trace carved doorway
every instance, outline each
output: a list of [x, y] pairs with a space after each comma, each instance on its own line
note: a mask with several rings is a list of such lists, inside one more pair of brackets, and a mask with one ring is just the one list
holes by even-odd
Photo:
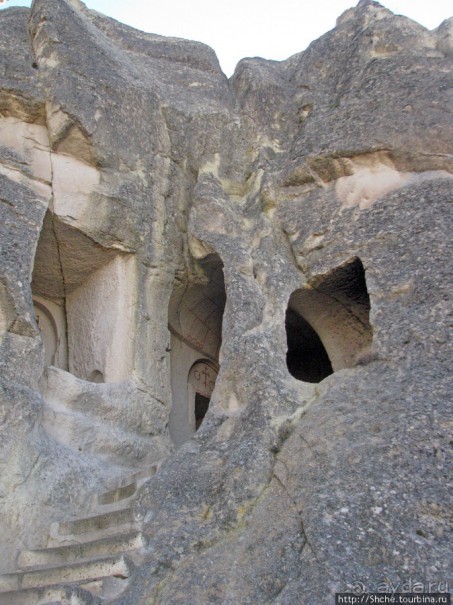
[[211, 397], [217, 377], [218, 371], [214, 364], [207, 360], [200, 360], [193, 365], [189, 373], [188, 380], [188, 385], [189, 417], [189, 422], [194, 426], [195, 432], [200, 427], [208, 410]]

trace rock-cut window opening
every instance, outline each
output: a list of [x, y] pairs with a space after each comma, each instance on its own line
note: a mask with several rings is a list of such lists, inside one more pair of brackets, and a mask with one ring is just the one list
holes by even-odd
[[186, 275], [176, 280], [169, 306], [169, 327], [171, 338], [170, 348], [172, 405], [170, 417], [170, 433], [175, 445], [179, 446], [189, 439], [200, 426], [207, 411], [219, 368], [219, 354], [222, 337], [222, 323], [226, 297], [222, 261], [218, 255], [212, 254], [197, 263], [198, 274], [189, 279]]
[[370, 302], [363, 265], [359, 258], [355, 258], [318, 279], [312, 286], [297, 290], [291, 295], [286, 315], [287, 351], [287, 367], [292, 376], [302, 381], [316, 383], [338, 370], [356, 365], [371, 352], [372, 331], [369, 319], [370, 309]]

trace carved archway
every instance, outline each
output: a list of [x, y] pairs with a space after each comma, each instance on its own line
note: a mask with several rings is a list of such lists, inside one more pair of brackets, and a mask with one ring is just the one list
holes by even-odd
[[67, 349], [66, 326], [65, 310], [63, 306], [57, 302], [48, 300], [40, 296], [33, 296], [33, 304], [36, 320], [41, 333], [41, 337], [43, 342], [45, 359], [45, 365], [58, 367], [67, 370]]
[[201, 426], [208, 409], [212, 393], [214, 389], [218, 373], [218, 367], [208, 360], [203, 359], [196, 362], [192, 367], [188, 376], [188, 403], [189, 421], [193, 425], [195, 432]]
[[[212, 254], [196, 263], [197, 275], [190, 278], [184, 277], [175, 283], [169, 306], [169, 328], [171, 335], [171, 370], [172, 408], [170, 416], [170, 433], [175, 444], [179, 446], [190, 438], [201, 423], [213, 390], [203, 389], [201, 383], [196, 391], [195, 374], [198, 363], [204, 363], [206, 372], [217, 372], [222, 336], [222, 323], [226, 297], [223, 272], [223, 263], [218, 255]], [[195, 411], [198, 406], [199, 418], [195, 419]]]

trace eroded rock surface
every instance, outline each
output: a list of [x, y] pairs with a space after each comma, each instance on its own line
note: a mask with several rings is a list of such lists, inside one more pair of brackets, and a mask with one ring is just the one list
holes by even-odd
[[[1, 564], [0, 595], [8, 603], [67, 602], [75, 582], [78, 602], [169, 605], [230, 604], [318, 605], [332, 602], [334, 592], [386, 582], [447, 582], [450, 574], [447, 535], [449, 524], [448, 476], [451, 421], [448, 403], [448, 372], [451, 361], [448, 334], [451, 244], [452, 143], [451, 100], [451, 20], [432, 32], [370, 0], [364, 0], [338, 18], [337, 27], [285, 62], [243, 59], [229, 81], [223, 74], [213, 51], [202, 44], [139, 32], [88, 9], [78, 0], [34, 0], [32, 10], [13, 8], [0, 12], [0, 108], [1, 250], [0, 287]], [[48, 571], [50, 590], [40, 575], [10, 575], [44, 562], [51, 567], [74, 564], [70, 572]], [[121, 557], [94, 563], [93, 555]]]

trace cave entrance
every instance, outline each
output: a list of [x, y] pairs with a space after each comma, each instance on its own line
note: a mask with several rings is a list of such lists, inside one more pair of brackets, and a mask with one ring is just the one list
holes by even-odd
[[372, 329], [369, 321], [370, 301], [367, 288], [364, 268], [360, 259], [355, 258], [318, 279], [312, 286], [297, 290], [291, 295], [286, 316], [286, 328], [288, 349], [287, 356], [287, 366], [290, 373], [297, 379], [308, 382], [319, 382], [332, 373], [341, 369], [355, 366], [370, 357], [372, 340]]
[[223, 315], [226, 299], [222, 260], [217, 254], [212, 254], [201, 261], [197, 261], [196, 266], [197, 273], [189, 279], [185, 275], [176, 280], [169, 306], [169, 328], [171, 336], [171, 375], [172, 407], [170, 415], [170, 433], [174, 443], [178, 446], [187, 441], [200, 426], [207, 411], [219, 369], [219, 353], [221, 344]]

